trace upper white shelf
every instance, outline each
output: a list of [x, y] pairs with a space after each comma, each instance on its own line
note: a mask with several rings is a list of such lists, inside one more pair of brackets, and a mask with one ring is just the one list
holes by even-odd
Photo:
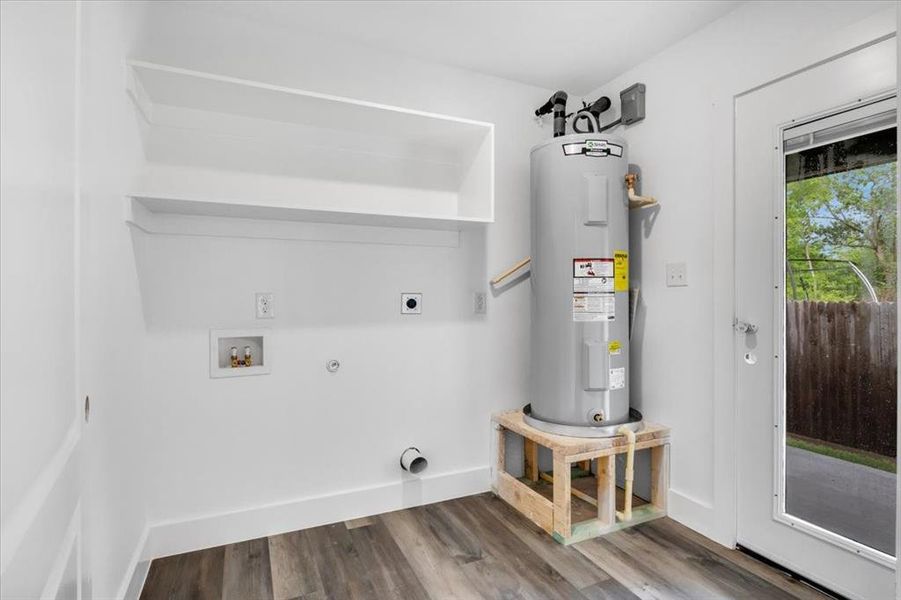
[[493, 124], [140, 61], [128, 61], [128, 91], [146, 124], [142, 131], [147, 164], [131, 195], [155, 212], [259, 218], [445, 229], [493, 222], [494, 202]]

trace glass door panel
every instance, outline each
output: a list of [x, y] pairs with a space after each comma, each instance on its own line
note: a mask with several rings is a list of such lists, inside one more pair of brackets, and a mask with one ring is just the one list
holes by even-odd
[[878, 103], [786, 130], [783, 143], [785, 188], [784, 225], [785, 284], [784, 288], [784, 423], [782, 480], [785, 515], [803, 525], [812, 525], [892, 556], [895, 552], [897, 379], [896, 312], [896, 115], [894, 108], [883, 111]]

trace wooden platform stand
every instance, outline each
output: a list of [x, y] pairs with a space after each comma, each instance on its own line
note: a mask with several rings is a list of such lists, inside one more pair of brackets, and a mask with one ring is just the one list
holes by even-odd
[[[497, 458], [493, 487], [496, 494], [564, 545], [571, 544], [665, 516], [668, 484], [670, 429], [662, 426], [646, 423], [644, 429], [636, 435], [635, 450], [651, 449], [651, 502], [633, 507], [631, 519], [626, 520], [616, 511], [616, 455], [628, 452], [628, 442], [625, 436], [606, 438], [578, 438], [545, 433], [525, 424], [521, 410], [494, 414], [492, 421], [497, 431]], [[524, 438], [524, 477], [520, 480], [507, 473], [504, 441], [507, 430], [520, 435]], [[587, 503], [597, 507], [596, 517], [573, 523], [573, 497], [583, 505]], [[538, 445], [550, 448], [553, 458], [553, 474], [540, 473], [538, 466]], [[553, 483], [552, 500], [536, 490], [545, 480]], [[583, 485], [574, 486], [573, 467], [579, 467], [580, 482], [591, 483], [596, 490], [588, 489]], [[591, 476], [590, 463], [597, 459], [596, 477]]]

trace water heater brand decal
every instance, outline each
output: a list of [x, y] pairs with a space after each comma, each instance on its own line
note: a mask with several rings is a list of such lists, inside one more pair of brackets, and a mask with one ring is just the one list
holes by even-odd
[[622, 157], [623, 153], [623, 146], [603, 140], [598, 139], [596, 140], [586, 140], [582, 142], [563, 144], [564, 156], [579, 156], [583, 155], [593, 157], [602, 157], [609, 156]]
[[573, 258], [573, 291], [572, 308], [574, 321], [609, 321], [615, 319], [614, 270], [614, 260], [610, 258]]
[[624, 251], [614, 251], [614, 286], [616, 292], [627, 292], [629, 288], [628, 261], [628, 252]]

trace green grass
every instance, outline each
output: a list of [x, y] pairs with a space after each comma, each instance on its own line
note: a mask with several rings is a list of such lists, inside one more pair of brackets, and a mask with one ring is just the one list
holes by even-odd
[[848, 448], [837, 448], [833, 446], [814, 442], [805, 439], [801, 439], [791, 436], [787, 436], [786, 445], [845, 461], [867, 466], [888, 472], [895, 473], [896, 469], [895, 461], [888, 457], [881, 457], [871, 453], [861, 452]]

